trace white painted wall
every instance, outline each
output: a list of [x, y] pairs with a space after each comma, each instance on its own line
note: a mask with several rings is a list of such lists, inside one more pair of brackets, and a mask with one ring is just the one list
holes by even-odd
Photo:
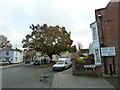
[[14, 50], [13, 60], [14, 58], [13, 63], [19, 63], [23, 61], [23, 52], [15, 51]]
[[92, 43], [94, 54], [95, 65], [101, 65], [101, 61], [100, 48], [99, 39], [98, 34], [97, 23], [96, 22], [92, 23], [90, 27], [91, 27], [93, 38], [95, 33], [93, 35], [93, 28], [96, 28], [96, 36], [97, 36], [95, 41], [94, 38]]

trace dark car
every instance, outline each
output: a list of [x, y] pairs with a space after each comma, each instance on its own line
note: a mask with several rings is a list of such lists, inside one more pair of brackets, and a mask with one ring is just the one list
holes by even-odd
[[40, 61], [39, 60], [35, 60], [33, 64], [34, 65], [40, 65]]
[[30, 63], [30, 60], [26, 60], [25, 63], [26, 64]]

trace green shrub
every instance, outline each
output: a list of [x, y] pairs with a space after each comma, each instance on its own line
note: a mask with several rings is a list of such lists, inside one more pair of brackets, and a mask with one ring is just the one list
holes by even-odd
[[86, 55], [85, 59], [93, 59], [93, 57], [87, 56]]
[[84, 59], [79, 58], [75, 59], [79, 62], [83, 62], [82, 63], [84, 62]]

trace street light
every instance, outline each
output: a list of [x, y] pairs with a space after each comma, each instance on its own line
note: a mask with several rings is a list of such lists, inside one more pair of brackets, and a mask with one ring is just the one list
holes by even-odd
[[102, 14], [98, 14], [98, 18], [102, 18]]

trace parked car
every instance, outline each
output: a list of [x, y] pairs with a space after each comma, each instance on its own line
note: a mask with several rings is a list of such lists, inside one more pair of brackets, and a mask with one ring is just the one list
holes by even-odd
[[40, 65], [40, 60], [35, 60], [33, 64], [34, 65]]
[[53, 71], [59, 71], [64, 70], [70, 67], [72, 63], [70, 58], [60, 58], [57, 63], [53, 65]]
[[8, 61], [0, 61], [0, 63], [1, 65], [10, 64]]
[[26, 61], [25, 59], [25, 64], [31, 63], [30, 62], [30, 60], [28, 58]]
[[70, 68], [72, 66], [72, 62], [71, 58], [68, 57], [64, 58], [66, 57], [63, 58], [59, 58], [59, 61], [63, 61], [67, 62], [67, 64]]

